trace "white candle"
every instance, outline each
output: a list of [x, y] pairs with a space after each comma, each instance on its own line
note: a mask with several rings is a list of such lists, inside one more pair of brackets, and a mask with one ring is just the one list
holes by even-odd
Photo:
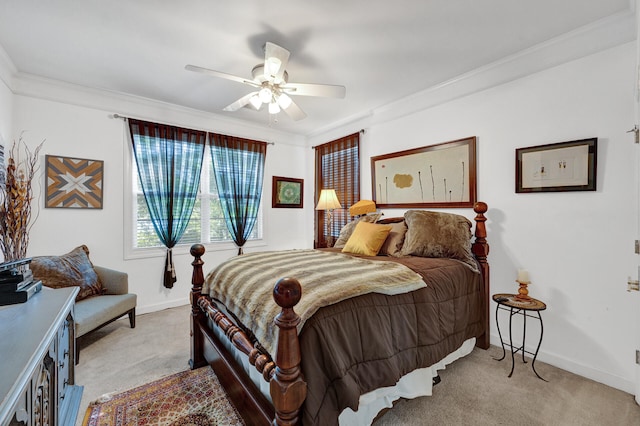
[[519, 269], [518, 272], [518, 277], [517, 281], [522, 282], [530, 282], [529, 273], [527, 270], [523, 269]]

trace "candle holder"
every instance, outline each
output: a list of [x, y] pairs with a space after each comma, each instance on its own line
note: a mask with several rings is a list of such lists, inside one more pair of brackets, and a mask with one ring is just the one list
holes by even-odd
[[530, 281], [524, 281], [516, 280], [519, 284], [518, 294], [514, 296], [516, 300], [517, 299], [521, 301], [531, 301], [531, 297], [529, 296], [528, 295], [528, 289], [527, 287], [529, 283], [530, 285]]

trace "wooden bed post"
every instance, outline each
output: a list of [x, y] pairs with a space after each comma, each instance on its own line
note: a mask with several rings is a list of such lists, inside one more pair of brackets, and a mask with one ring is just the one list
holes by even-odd
[[199, 321], [204, 320], [204, 314], [197, 304], [199, 299], [204, 281], [203, 268], [204, 261], [200, 258], [205, 254], [205, 247], [200, 244], [195, 244], [191, 247], [190, 252], [194, 259], [192, 263], [193, 268], [192, 277], [192, 289], [190, 294], [191, 312], [190, 326], [191, 338], [191, 356], [189, 363], [192, 370], [208, 364], [203, 354], [203, 334], [197, 329]]
[[473, 207], [476, 214], [474, 219], [476, 223], [475, 230], [475, 241], [472, 245], [472, 251], [480, 264], [483, 280], [483, 312], [485, 331], [478, 339], [477, 346], [483, 349], [488, 349], [490, 345], [490, 316], [489, 311], [490, 289], [490, 276], [489, 265], [487, 258], [489, 251], [489, 245], [486, 240], [487, 234], [485, 223], [487, 219], [484, 215], [488, 209], [487, 203], [481, 202], [476, 202]]
[[302, 290], [299, 282], [293, 278], [283, 278], [277, 281], [273, 291], [273, 296], [278, 306], [283, 308], [280, 314], [275, 318], [275, 322], [278, 327], [278, 340], [275, 358], [276, 365], [275, 372], [270, 383], [270, 392], [275, 409], [275, 417], [273, 424], [279, 426], [283, 425], [292, 426], [299, 423], [299, 411], [306, 397], [307, 386], [302, 377], [300, 367], [301, 355], [296, 326], [300, 323], [300, 317], [294, 312], [293, 307], [300, 301]]

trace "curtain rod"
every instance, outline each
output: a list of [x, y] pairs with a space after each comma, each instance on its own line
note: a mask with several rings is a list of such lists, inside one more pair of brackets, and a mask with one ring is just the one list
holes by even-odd
[[[138, 120], [151, 122], [155, 122], [155, 120], [150, 119], [146, 118], [131, 116], [126, 116], [121, 114], [115, 113], [114, 113], [110, 116], [115, 119], [121, 119], [126, 120], [129, 118]], [[192, 128], [192, 130], [197, 130], [207, 132], [211, 132], [216, 133], [209, 129], [197, 128]], [[166, 124], [178, 127], [183, 127], [185, 126], [173, 123], [166, 123], [166, 122], [162, 124]], [[269, 145], [275, 145], [275, 142], [267, 141], [261, 141]]]
[[[323, 144], [312, 146], [311, 145], [311, 149], [315, 149], [320, 146], [325, 144], [324, 142]], [[366, 132], [366, 130], [364, 129], [360, 129], [358, 133], [365, 134]], [[328, 141], [327, 143], [329, 143]]]

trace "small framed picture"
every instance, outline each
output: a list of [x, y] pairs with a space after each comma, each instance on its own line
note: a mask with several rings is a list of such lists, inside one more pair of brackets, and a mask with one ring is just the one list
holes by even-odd
[[290, 178], [277, 176], [273, 176], [272, 187], [272, 208], [303, 208], [303, 179]]
[[516, 193], [545, 192], [583, 191], [596, 191], [597, 149], [597, 138], [585, 139], [516, 149]]
[[103, 185], [104, 165], [103, 161], [59, 156], [45, 155], [45, 171], [46, 187], [45, 208], [52, 208], [103, 209]]

